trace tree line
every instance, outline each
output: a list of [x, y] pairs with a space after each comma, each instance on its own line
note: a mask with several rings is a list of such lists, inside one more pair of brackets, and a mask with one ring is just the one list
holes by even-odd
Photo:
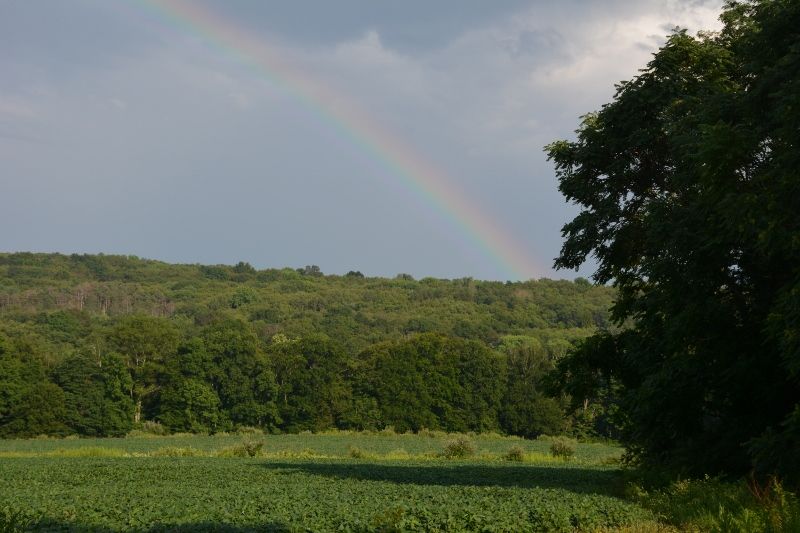
[[318, 431], [332, 428], [365, 430], [391, 427], [398, 431], [417, 431], [424, 428], [463, 432], [499, 431], [526, 436], [565, 431], [571, 423], [562, 398], [547, 396], [542, 379], [553, 367], [554, 358], [536, 338], [513, 338], [493, 349], [481, 342], [430, 333], [375, 344], [351, 356], [340, 344], [322, 335], [296, 339], [277, 334], [268, 345], [262, 344], [247, 322], [225, 318], [197, 329], [192, 336], [184, 336], [170, 319], [133, 314], [116, 322], [96, 344], [76, 351], [51, 366], [35, 355], [23, 338], [0, 338], [0, 437], [30, 437], [40, 435], [122, 436], [146, 421], [157, 421], [170, 431], [212, 433], [254, 426], [270, 432]]
[[5, 296], [0, 309], [0, 436], [69, 435], [120, 436], [147, 422], [158, 421], [169, 431], [220, 432], [251, 425], [274, 433], [329, 429], [362, 429], [494, 431], [527, 436], [566, 431], [587, 436], [608, 430], [597, 406], [572, 410], [561, 393], [548, 393], [544, 377], [573, 345], [606, 321], [612, 291], [580, 279], [575, 282], [544, 280], [512, 283], [430, 279], [416, 280], [405, 273], [394, 279], [370, 278], [353, 271], [344, 276], [323, 275], [318, 267], [259, 271], [244, 262], [234, 266], [173, 265], [130, 257], [0, 253], [0, 293]]

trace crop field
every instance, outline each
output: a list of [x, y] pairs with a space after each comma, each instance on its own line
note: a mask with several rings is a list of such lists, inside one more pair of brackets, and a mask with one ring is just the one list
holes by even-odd
[[[548, 456], [548, 442], [474, 436], [475, 454], [465, 459], [445, 459], [439, 455], [448, 436], [333, 434], [247, 437], [261, 445], [252, 456], [225, 452], [242, 448], [242, 436], [0, 441], [0, 509], [9, 529], [117, 531], [115, 530], [339, 531], [592, 531], [655, 521], [650, 512], [615, 496], [619, 489], [618, 471], [612, 463], [620, 449], [600, 444], [579, 444], [575, 458], [566, 461]], [[524, 450], [520, 461], [506, 461], [501, 457], [514, 445]]]

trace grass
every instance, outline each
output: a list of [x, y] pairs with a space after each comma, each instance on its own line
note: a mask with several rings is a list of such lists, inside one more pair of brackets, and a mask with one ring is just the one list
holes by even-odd
[[[325, 457], [350, 457], [350, 448], [357, 448], [365, 458], [425, 458], [439, 456], [449, 442], [463, 435], [426, 430], [419, 435], [388, 432], [356, 432], [334, 431], [317, 434], [269, 435], [229, 435], [201, 436], [185, 434], [174, 436], [141, 436], [125, 438], [85, 439], [30, 439], [0, 440], [0, 457], [27, 457], [43, 455], [68, 456], [71, 450], [83, 450], [89, 448], [103, 448], [132, 456], [158, 453], [165, 448], [192, 448], [199, 455], [216, 455], [222, 450], [240, 445], [248, 439], [265, 442], [259, 456], [270, 457], [314, 456]], [[488, 434], [469, 437], [475, 448], [475, 457], [486, 460], [494, 458], [499, 459], [515, 446], [520, 449], [528, 461], [549, 461], [550, 440], [531, 440]], [[580, 443], [571, 461], [588, 465], [612, 462], [620, 457], [622, 450], [616, 446], [599, 443]]]
[[[649, 491], [625, 481], [617, 460], [622, 450], [607, 444], [578, 443], [572, 458], [555, 457], [550, 453], [551, 439], [534, 441], [496, 436], [463, 436], [432, 432], [419, 435], [336, 432], [296, 435], [263, 435], [253, 432], [244, 435], [139, 437], [120, 439], [41, 439], [0, 441], [0, 532], [29, 530], [156, 531], [564, 531], [608, 532], [726, 531], [800, 532], [800, 506], [796, 496], [775, 483], [762, 486], [708, 479], [677, 481], [668, 486]], [[447, 453], [455, 442], [471, 453]]]
[[787, 491], [774, 479], [764, 484], [742, 481], [733, 483], [707, 477], [699, 480], [678, 480], [663, 488], [649, 492], [635, 485], [628, 487], [629, 499], [654, 512], [663, 522], [683, 530], [702, 532], [725, 532], [800, 533], [800, 501], [795, 494]]

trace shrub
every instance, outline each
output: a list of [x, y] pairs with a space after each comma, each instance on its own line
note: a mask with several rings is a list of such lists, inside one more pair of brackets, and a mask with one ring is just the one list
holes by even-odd
[[551, 454], [555, 457], [558, 457], [564, 459], [569, 459], [574, 456], [576, 450], [577, 444], [576, 440], [563, 437], [557, 437], [552, 439], [550, 450]]
[[226, 447], [217, 452], [217, 456], [228, 457], [256, 457], [261, 451], [264, 445], [264, 441], [258, 441], [246, 439], [239, 444], [232, 446]]
[[228, 457], [251, 457], [250, 453], [244, 444], [237, 445], [226, 447], [219, 451], [218, 454], [219, 456]]
[[351, 458], [354, 458], [359, 459], [364, 458], [365, 454], [364, 451], [357, 447], [350, 445], [348, 448], [348, 453]]
[[512, 446], [507, 453], [503, 455], [503, 459], [507, 461], [522, 462], [524, 459], [524, 451], [521, 447], [517, 446]]
[[255, 457], [260, 452], [264, 445], [264, 441], [258, 441], [244, 440], [241, 446], [247, 456], [251, 457]]
[[475, 447], [471, 440], [466, 436], [462, 435], [450, 440], [444, 445], [443, 456], [449, 459], [465, 458], [474, 455], [476, 451]]
[[409, 459], [410, 455], [408, 451], [403, 448], [399, 448], [391, 450], [382, 458], [386, 459], [393, 460], [401, 459], [399, 460], [405, 459]]

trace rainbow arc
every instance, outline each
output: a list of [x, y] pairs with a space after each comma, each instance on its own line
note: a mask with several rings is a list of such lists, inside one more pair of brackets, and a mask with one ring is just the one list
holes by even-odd
[[320, 81], [284, 59], [278, 49], [270, 46], [265, 40], [197, 2], [182, 0], [142, 0], [138, 2], [172, 25], [198, 37], [213, 48], [234, 58], [299, 102], [316, 116], [376, 161], [404, 186], [457, 231], [468, 246], [477, 248], [512, 279], [528, 279], [542, 274], [544, 270], [530, 255], [525, 245], [517, 241], [476, 203], [466, 195], [447, 173], [433, 165], [407, 143], [376, 122], [361, 109]]

